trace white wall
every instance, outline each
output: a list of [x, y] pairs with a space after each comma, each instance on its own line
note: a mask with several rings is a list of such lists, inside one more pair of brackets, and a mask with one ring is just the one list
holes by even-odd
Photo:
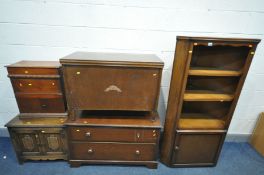
[[[257, 38], [264, 39], [264, 2], [260, 0], [198, 0], [84, 0], [2, 0], [0, 4], [0, 121], [0, 127], [4, 127], [5, 123], [17, 114], [18, 110], [12, 89], [6, 70], [3, 66], [23, 59], [30, 60], [57, 60], [61, 57], [78, 50], [89, 51], [121, 52], [138, 53], [154, 53], [161, 57], [165, 64], [163, 75], [159, 110], [164, 121], [165, 110], [167, 103], [169, 85], [176, 39], [176, 35]], [[229, 133], [236, 134], [246, 134], [251, 133], [258, 115], [264, 108], [264, 46], [262, 42], [258, 48], [239, 101]]]

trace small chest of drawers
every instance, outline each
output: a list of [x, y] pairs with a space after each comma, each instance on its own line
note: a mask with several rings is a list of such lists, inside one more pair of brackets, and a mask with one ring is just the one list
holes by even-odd
[[74, 122], [66, 122], [67, 129], [67, 133], [69, 140], [69, 162], [73, 167], [82, 165], [80, 164], [107, 163], [145, 165], [150, 168], [156, 168], [157, 164], [156, 159], [157, 159], [160, 131], [161, 126], [159, 120], [158, 114], [155, 113], [151, 116], [144, 116], [140, 119], [136, 116], [131, 116], [131, 118], [120, 121], [120, 119], [111, 117], [102, 117], [104, 118], [92, 117], [79, 119]]
[[63, 91], [61, 75], [60, 70], [60, 66], [59, 62], [53, 61], [21, 61], [14, 64], [7, 66], [8, 76], [10, 77], [13, 88], [19, 109], [20, 113], [20, 117], [28, 117], [47, 116], [45, 117], [55, 116], [59, 117], [62, 116], [66, 116], [66, 109]]

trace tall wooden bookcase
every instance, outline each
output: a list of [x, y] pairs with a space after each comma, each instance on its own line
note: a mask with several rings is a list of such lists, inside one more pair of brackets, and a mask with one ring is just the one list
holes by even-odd
[[165, 124], [161, 155], [161, 161], [167, 165], [172, 167], [191, 166], [214, 166], [216, 163], [238, 100], [242, 87], [248, 71], [257, 46], [260, 40], [256, 39], [213, 38], [178, 36], [177, 42], [171, 82], [170, 88], [168, 105]]

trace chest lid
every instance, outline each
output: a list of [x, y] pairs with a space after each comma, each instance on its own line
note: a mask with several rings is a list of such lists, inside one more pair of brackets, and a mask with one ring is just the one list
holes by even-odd
[[131, 67], [148, 67], [163, 68], [164, 63], [160, 60], [160, 58], [153, 54], [139, 54], [119, 53], [112, 53], [82, 52], [76, 52], [71, 54], [60, 59], [60, 63], [63, 65], [91, 65], [104, 66]]

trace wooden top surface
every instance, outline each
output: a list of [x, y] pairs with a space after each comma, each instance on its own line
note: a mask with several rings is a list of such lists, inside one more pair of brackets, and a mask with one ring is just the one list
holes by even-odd
[[140, 66], [159, 67], [163, 67], [164, 64], [160, 58], [153, 54], [139, 54], [119, 53], [111, 53], [91, 52], [76, 52], [71, 54], [60, 59], [61, 64], [75, 64], [96, 65], [114, 65], [119, 66], [123, 65], [128, 66]]
[[222, 41], [229, 42], [227, 41], [232, 42], [249, 42], [258, 43], [262, 40], [254, 38], [229, 38], [213, 37], [197, 37], [181, 36], [177, 36], [177, 40], [185, 40], [202, 41]]
[[7, 127], [59, 127], [63, 126], [64, 123], [66, 119], [66, 117], [64, 118], [58, 118], [60, 117], [52, 118], [24, 118], [22, 119], [17, 116], [14, 118], [5, 125]]
[[69, 120], [65, 122], [66, 125], [77, 126], [97, 126], [116, 127], [133, 127], [152, 128], [161, 128], [161, 125], [159, 116], [157, 112], [156, 112], [151, 115], [145, 115], [141, 116], [137, 115], [123, 116], [122, 115], [118, 116], [95, 116], [83, 114], [81, 114], [81, 119], [80, 116], [76, 117], [76, 120], [74, 121]]
[[21, 61], [20, 61], [10, 65], [5, 66], [8, 67], [9, 67], [13, 68], [11, 67], [17, 68], [21, 67], [36, 68], [57, 68], [61, 67], [61, 63], [60, 65], [59, 61], [35, 61], [23, 60]]

